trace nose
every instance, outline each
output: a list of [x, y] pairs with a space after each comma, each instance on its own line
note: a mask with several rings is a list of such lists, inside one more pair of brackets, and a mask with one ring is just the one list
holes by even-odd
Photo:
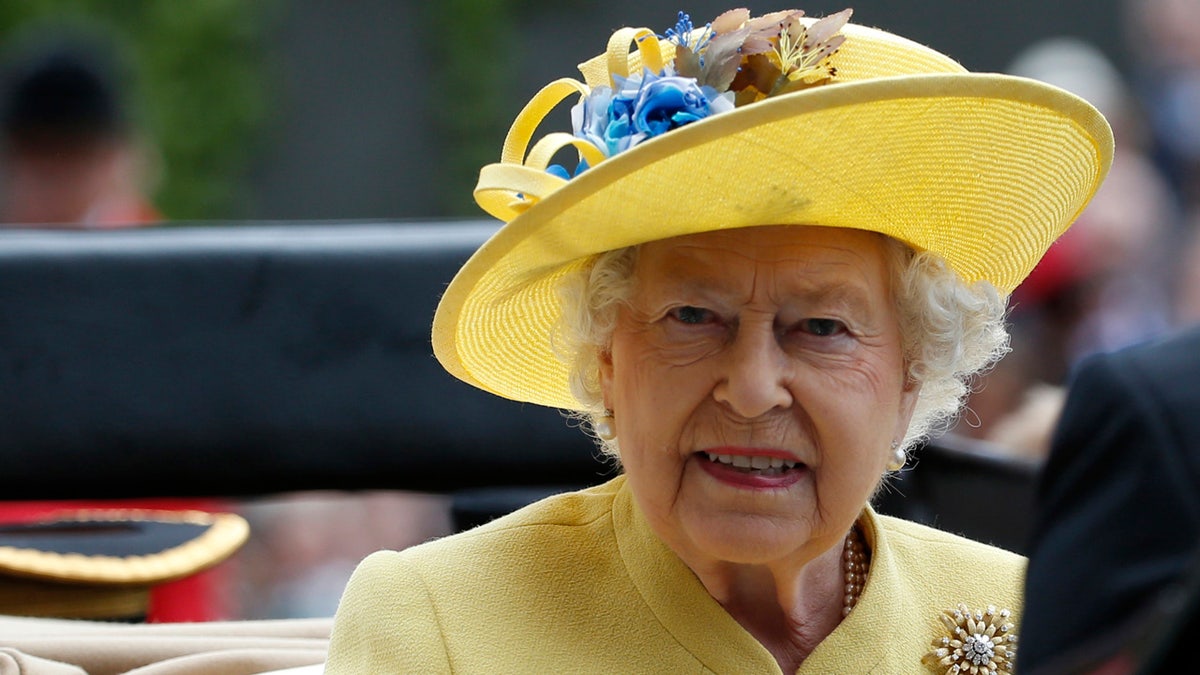
[[775, 409], [787, 409], [793, 404], [793, 397], [788, 386], [789, 378], [786, 355], [779, 344], [772, 323], [765, 321], [739, 325], [733, 340], [726, 349], [720, 364], [722, 371], [713, 392], [713, 398], [744, 419], [754, 419]]

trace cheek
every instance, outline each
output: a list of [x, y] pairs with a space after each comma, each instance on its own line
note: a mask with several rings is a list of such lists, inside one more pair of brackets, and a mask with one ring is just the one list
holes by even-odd
[[890, 441], [895, 417], [884, 411], [886, 404], [866, 396], [836, 396], [823, 415], [814, 411], [813, 417], [818, 441], [820, 464], [816, 477], [823, 500], [834, 499], [864, 500], [874, 489], [884, 472], [890, 454]]
[[657, 411], [665, 411], [678, 406], [700, 388], [700, 383], [705, 379], [702, 370], [694, 363], [681, 363], [657, 344], [649, 330], [637, 331], [624, 331], [614, 337], [612, 349], [614, 403], [628, 409], [631, 414], [644, 412], [652, 418]]
[[842, 368], [808, 372], [795, 380], [795, 397], [813, 426], [829, 478], [840, 483], [874, 481], [887, 463], [891, 439], [898, 421], [906, 412], [901, 366], [886, 358], [857, 361]]
[[680, 455], [679, 448], [688, 445], [695, 430], [696, 414], [708, 395], [705, 384], [710, 378], [698, 364], [680, 365], [665, 361], [657, 350], [645, 341], [621, 336], [614, 338], [612, 349], [611, 405], [613, 410], [622, 454], [627, 462], [652, 461], [677, 462]]

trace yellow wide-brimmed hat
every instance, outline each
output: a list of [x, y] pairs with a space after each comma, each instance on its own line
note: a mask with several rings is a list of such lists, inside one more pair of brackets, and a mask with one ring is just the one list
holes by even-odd
[[[1026, 277], [1053, 241], [1075, 220], [1098, 188], [1112, 161], [1113, 133], [1102, 115], [1085, 100], [1045, 83], [1007, 75], [969, 72], [944, 54], [884, 31], [846, 23], [849, 11], [815, 22], [790, 11], [753, 19], [740, 9], [696, 30], [685, 19], [663, 38], [646, 28], [617, 30], [604, 54], [579, 66], [585, 81], [558, 80], [540, 91], [518, 116], [506, 138], [500, 162], [483, 168], [474, 196], [480, 206], [506, 223], [463, 266], [441, 299], [432, 329], [436, 357], [451, 374], [477, 387], [511, 399], [570, 409], [580, 407], [568, 387], [568, 367], [555, 355], [552, 342], [560, 312], [556, 284], [598, 253], [671, 237], [716, 230], [778, 224], [819, 225], [877, 231], [942, 256], [967, 284], [985, 280], [1007, 295]], [[552, 133], [528, 147], [538, 123], [561, 101], [578, 95], [574, 134]], [[576, 149], [582, 164], [573, 172], [549, 164], [556, 151], [567, 147]]]

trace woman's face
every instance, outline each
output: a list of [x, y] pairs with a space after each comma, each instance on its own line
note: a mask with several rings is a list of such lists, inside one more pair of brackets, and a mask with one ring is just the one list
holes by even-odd
[[835, 228], [776, 226], [697, 234], [642, 245], [633, 271], [634, 287], [628, 306], [620, 307], [609, 353], [601, 357], [601, 381], [606, 405], [613, 411], [623, 464], [636, 500], [657, 534], [688, 564], [806, 562], [841, 542], [879, 481], [891, 454], [891, 442], [902, 440], [918, 393], [907, 382], [883, 239], [874, 233]]

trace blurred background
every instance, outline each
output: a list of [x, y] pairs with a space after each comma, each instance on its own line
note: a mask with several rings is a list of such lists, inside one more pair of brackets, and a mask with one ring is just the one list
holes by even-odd
[[[676, 4], [627, 0], [447, 0], [436, 2], [377, 0], [337, 4], [307, 0], [204, 0], [186, 3], [140, 0], [106, 3], [83, 0], [29, 0], [0, 7], [0, 46], [9, 59], [27, 55], [42, 43], [72, 35], [98, 43], [116, 76], [129, 121], [147, 152], [153, 202], [171, 220], [417, 218], [480, 215], [469, 196], [480, 165], [494, 160], [507, 126], [531, 94], [553, 78], [576, 75], [574, 65], [601, 52], [612, 30], [626, 24], [666, 29], [675, 21]], [[1130, 77], [1145, 67], [1164, 38], [1143, 42], [1117, 0], [1047, 2], [965, 2], [949, 0], [902, 3], [865, 0], [854, 5], [856, 21], [886, 28], [938, 48], [973, 70], [1003, 71], [1028, 46], [1062, 34], [1086, 40]], [[726, 2], [697, 0], [684, 7], [699, 24], [729, 8]], [[845, 3], [816, 0], [803, 8], [814, 16], [839, 10]], [[750, 2], [755, 14], [779, 8], [768, 2]]]
[[[552, 78], [577, 76], [574, 65], [600, 53], [613, 29], [626, 25], [670, 28], [682, 8], [700, 25], [730, 7], [726, 2], [695, 0], [686, 7], [646, 0], [482, 0], [319, 2], [312, 0], [123, 0], [117, 3], [29, 0], [0, 4], [0, 52], [3, 140], [0, 150], [0, 221], [9, 226], [84, 229], [193, 224], [234, 227], [243, 222], [474, 219], [481, 217], [470, 196], [480, 165], [496, 160], [508, 125], [531, 95]], [[1200, 319], [1200, 6], [1200, 0], [1011, 0], [1007, 2], [859, 0], [853, 21], [885, 28], [949, 53], [970, 70], [1006, 72], [1049, 81], [1089, 99], [1107, 115], [1117, 133], [1118, 155], [1109, 180], [1075, 227], [1059, 241], [1012, 300], [1013, 352], [981, 381], [955, 434], [992, 444], [996, 451], [1036, 463], [1043, 456], [1071, 365], [1090, 352], [1118, 348]], [[235, 505], [253, 522], [255, 536], [227, 571], [221, 617], [328, 616], [355, 561], [377, 547], [399, 548], [451, 530], [446, 498], [404, 492], [363, 495], [305, 494]], [[836, 12], [847, 4], [817, 0], [803, 4], [810, 16]], [[773, 2], [746, 2], [754, 15], [782, 8]]]

